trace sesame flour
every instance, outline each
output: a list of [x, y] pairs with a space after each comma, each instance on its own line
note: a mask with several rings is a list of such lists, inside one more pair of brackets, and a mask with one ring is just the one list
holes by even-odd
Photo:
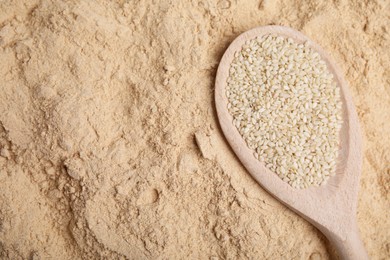
[[364, 1], [258, 1], [200, 1], [196, 0], [180, 1], [112, 1], [0, 0], [0, 259], [9, 259], [271, 259], [334, 259], [334, 251], [323, 236], [311, 225], [274, 199], [252, 179], [229, 148], [219, 127], [213, 100], [215, 74], [221, 56], [234, 38], [251, 28], [269, 24], [285, 25], [301, 31], [323, 47], [340, 66], [348, 82], [363, 130], [364, 156], [358, 207], [358, 222], [361, 235], [371, 259], [385, 259], [390, 257], [390, 202], [390, 137], [386, 129], [390, 129], [389, 18], [390, 8], [386, 0]]

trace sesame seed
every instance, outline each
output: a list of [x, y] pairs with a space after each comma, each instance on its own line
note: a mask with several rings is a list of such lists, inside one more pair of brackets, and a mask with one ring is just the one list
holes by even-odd
[[228, 100], [228, 110], [233, 118], [233, 124], [242, 136], [256, 159], [264, 163], [268, 168], [293, 187], [299, 189], [326, 184], [330, 176], [334, 176], [339, 150], [339, 133], [342, 123], [342, 105], [340, 95], [340, 89], [336, 83], [321, 56], [307, 44], [299, 44], [292, 39], [273, 35], [266, 35], [247, 41], [240, 51], [236, 52], [230, 68], [227, 82], [226, 93]]

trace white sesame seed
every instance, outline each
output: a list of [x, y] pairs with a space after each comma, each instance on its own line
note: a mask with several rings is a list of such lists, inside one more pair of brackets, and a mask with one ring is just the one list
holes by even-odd
[[254, 157], [265, 164], [268, 168], [293, 187], [300, 189], [325, 184], [329, 178], [335, 174], [339, 145], [339, 133], [342, 123], [342, 106], [339, 87], [333, 80], [333, 75], [328, 70], [325, 62], [321, 59], [320, 55], [311, 48], [308, 43], [298, 44], [293, 39], [271, 35], [267, 35], [247, 41], [240, 51], [235, 53], [229, 72], [226, 90], [226, 95], [228, 99], [228, 111], [233, 117], [233, 123], [246, 142], [249, 148], [253, 150]]

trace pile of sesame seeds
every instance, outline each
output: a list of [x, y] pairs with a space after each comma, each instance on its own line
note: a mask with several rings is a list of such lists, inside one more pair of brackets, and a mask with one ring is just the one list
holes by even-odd
[[227, 82], [226, 93], [228, 100], [228, 109], [233, 118], [233, 123], [257, 159], [265, 164], [268, 169], [275, 173], [294, 188], [306, 188], [313, 185], [318, 186], [324, 184], [335, 173], [339, 147], [339, 134], [342, 122], [342, 104], [340, 98], [340, 89], [334, 81], [333, 76], [319, 54], [306, 44], [297, 43], [292, 39], [274, 35], [266, 35], [246, 41], [241, 50], [236, 53], [230, 67]]

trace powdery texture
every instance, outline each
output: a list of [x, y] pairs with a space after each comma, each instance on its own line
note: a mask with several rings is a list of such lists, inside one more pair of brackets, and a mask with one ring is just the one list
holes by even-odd
[[111, 259], [238, 259], [329, 259], [331, 252], [323, 236], [312, 226], [272, 198], [252, 180], [227, 145], [218, 126], [213, 100], [214, 79], [219, 60], [229, 43], [240, 33], [257, 26], [271, 24], [285, 25], [302, 31], [328, 51], [342, 68], [348, 80], [364, 131], [364, 161], [358, 211], [359, 227], [369, 255], [374, 259], [385, 259], [390, 257], [389, 232], [390, 157], [389, 153], [390, 105], [389, 6], [387, 1], [276, 1], [165, 1], [49, 1], [9, 1], [0, 2], [0, 259], [89, 259], [97, 257]]

